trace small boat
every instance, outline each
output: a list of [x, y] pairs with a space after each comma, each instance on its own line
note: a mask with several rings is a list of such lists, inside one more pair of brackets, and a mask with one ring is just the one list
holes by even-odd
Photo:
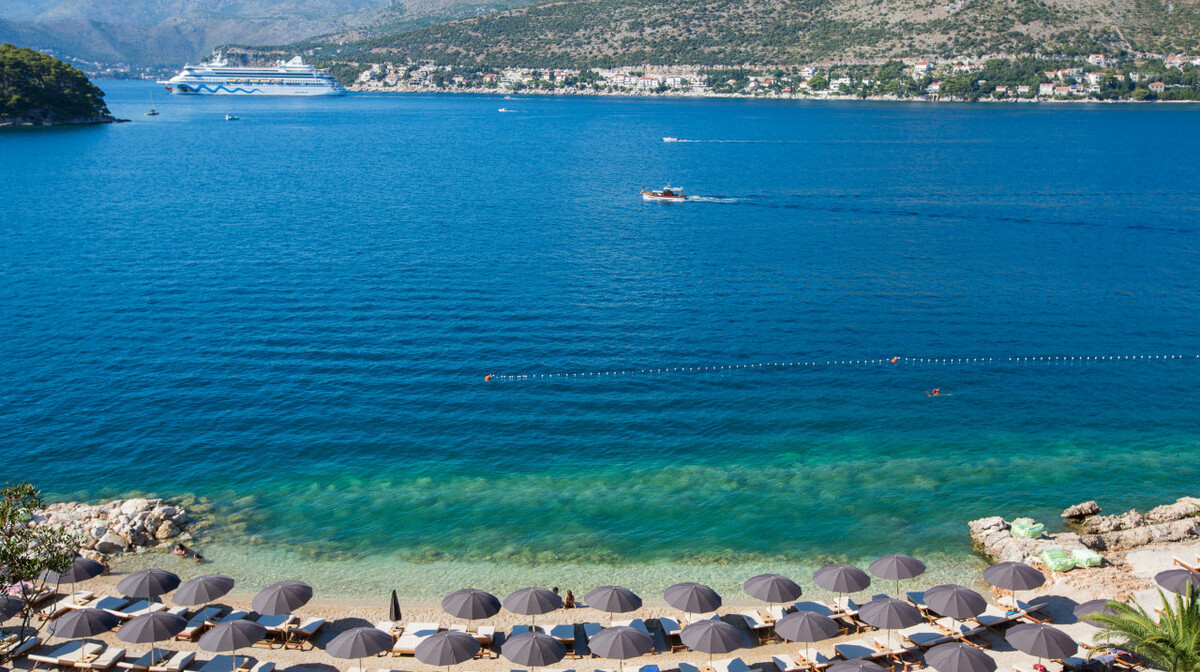
[[144, 114], [147, 116], [158, 116], [159, 114], [156, 109], [152, 108], [147, 112]]
[[663, 142], [679, 142], [679, 139], [675, 137], [671, 136], [666, 136], [664, 137], [663, 138]]
[[498, 112], [504, 113], [510, 111], [506, 108], [502, 108], [504, 107], [498, 109]]
[[232, 121], [237, 120], [240, 118], [238, 116], [230, 114], [226, 114], [225, 116], [225, 120], [228, 121]]
[[682, 202], [687, 198], [682, 189], [673, 189], [669, 184], [661, 190], [654, 190], [648, 191], [643, 188], [640, 192], [644, 201], [665, 202]]

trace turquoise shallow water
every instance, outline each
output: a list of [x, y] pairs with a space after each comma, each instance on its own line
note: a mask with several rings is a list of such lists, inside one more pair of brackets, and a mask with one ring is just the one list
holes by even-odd
[[[1197, 283], [1200, 200], [1192, 183], [1200, 155], [1193, 108], [1180, 106], [975, 106], [358, 96], [328, 101], [161, 99], [161, 117], [146, 118], [147, 84], [104, 83], [114, 111], [135, 121], [107, 128], [18, 131], [0, 135], [0, 451], [10, 475], [33, 479], [57, 499], [141, 494], [200, 495], [215, 506], [208, 557], [256, 577], [302, 571], [334, 593], [398, 583], [434, 595], [485, 566], [499, 584], [544, 574], [586, 582], [609, 573], [654, 587], [685, 567], [723, 568], [732, 585], [755, 567], [793, 568], [901, 551], [926, 556], [951, 573], [973, 568], [964, 522], [984, 514], [1029, 515], [1050, 520], [1067, 504], [1095, 497], [1109, 510], [1152, 506], [1195, 491], [1200, 353]], [[483, 383], [483, 376], [894, 357], [999, 357], [990, 363], [839, 365]], [[1184, 359], [1009, 364], [1008, 356], [1170, 355]], [[706, 201], [644, 205], [636, 190], [671, 180]], [[661, 143], [666, 134], [697, 142]]]

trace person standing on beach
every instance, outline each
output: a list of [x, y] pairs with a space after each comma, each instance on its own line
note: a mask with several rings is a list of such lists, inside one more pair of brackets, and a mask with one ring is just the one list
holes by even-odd
[[577, 607], [575, 598], [571, 590], [567, 590], [566, 595], [564, 599], [564, 608], [568, 609]]

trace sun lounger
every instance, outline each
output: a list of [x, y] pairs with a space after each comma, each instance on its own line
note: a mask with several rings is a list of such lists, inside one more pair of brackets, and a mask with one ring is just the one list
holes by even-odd
[[149, 672], [183, 672], [195, 658], [195, 652], [171, 652], [170, 657], [165, 661], [157, 663], [149, 668]]
[[175, 652], [164, 649], [155, 648], [151, 651], [143, 654], [133, 659], [125, 659], [118, 662], [117, 666], [122, 669], [138, 672], [149, 672], [152, 663], [165, 665], [168, 660]]
[[679, 672], [701, 672], [702, 667], [691, 663], [685, 662], [680, 662], [678, 665]]
[[89, 608], [101, 609], [106, 611], [123, 609], [133, 601], [127, 598], [109, 595], [104, 595], [85, 605]]
[[787, 609], [780, 605], [773, 605], [768, 608], [768, 614], [772, 620], [776, 621], [780, 620], [787, 615]]
[[800, 672], [804, 669], [796, 661], [786, 654], [778, 654], [772, 657], [773, 664], [778, 668], [779, 672]]
[[935, 624], [941, 631], [949, 636], [955, 641], [967, 644], [981, 649], [990, 648], [990, 643], [983, 636], [984, 632], [992, 628], [977, 624], [973, 625], [967, 622], [957, 621], [944, 617], [937, 620]]
[[511, 630], [509, 636], [512, 637], [534, 631], [545, 634], [545, 628], [541, 626], [519, 625], [514, 625]]
[[275, 668], [275, 663], [270, 661], [260, 661], [251, 666], [250, 672], [273, 672]]
[[81, 590], [64, 597], [39, 611], [37, 615], [40, 620], [53, 620], [65, 614], [73, 609], [80, 608], [86, 606], [96, 597], [92, 591], [85, 590]]
[[[1015, 613], [1010, 614], [1003, 611], [993, 605], [989, 604], [985, 607], [984, 612], [972, 620], [981, 626], [1000, 634], [1005, 628], [1016, 620], [1017, 614]], [[943, 618], [936, 621], [939, 626], [948, 628], [950, 623], [951, 619], [947, 618]]]
[[[634, 619], [613, 620], [613, 625], [615, 626], [619, 625], [633, 628], [648, 635], [651, 634], [643, 619], [638, 618]], [[664, 632], [666, 628], [664, 624]]]
[[[489, 625], [482, 625], [477, 628], [477, 631], [474, 636], [480, 643], [483, 647], [487, 647], [494, 643], [495, 637], [495, 626]], [[486, 652], [486, 648], [480, 651], [481, 653]]]
[[678, 622], [671, 618], [667, 617], [660, 617], [659, 622], [662, 629], [671, 652], [687, 650], [687, 647], [682, 643], [681, 638], [682, 627]]
[[207, 627], [212, 627], [221, 623], [246, 619], [249, 615], [247, 611], [236, 610], [214, 619], [210, 617], [206, 622]]
[[109, 647], [94, 658], [85, 658], [75, 663], [74, 667], [77, 669], [90, 670], [98, 672], [103, 672], [112, 669], [118, 662], [124, 658], [126, 650], [122, 648]]
[[558, 624], [549, 626], [547, 634], [565, 644], [574, 642], [575, 638], [575, 626], [572, 624]]
[[807, 652], [802, 650], [797, 654], [797, 658], [806, 669], [815, 670], [822, 670], [830, 666], [834, 661], [818, 651], [814, 651], [810, 659]]
[[77, 640], [61, 644], [50, 648], [42, 647], [28, 655], [29, 660], [36, 663], [64, 667], [70, 667], [83, 658], [97, 655], [104, 649], [103, 645], [97, 642], [85, 642]]
[[[232, 672], [235, 668], [234, 656], [221, 654], [214, 657], [202, 665], [197, 672]], [[241, 670], [250, 670], [253, 659], [246, 656], [236, 656], [236, 669]]]
[[427, 637], [437, 632], [440, 628], [439, 624], [435, 623], [412, 623], [407, 626], [403, 635], [399, 637], [393, 647], [393, 656], [404, 655], [415, 655], [415, 649], [417, 645]]
[[130, 620], [135, 617], [141, 615], [166, 610], [166, 606], [158, 602], [151, 602], [147, 600], [140, 600], [133, 603], [117, 609], [104, 609], [109, 613], [124, 621]]
[[31, 637], [20, 643], [15, 641], [6, 645], [0, 646], [0, 656], [7, 656], [10, 660], [14, 660], [20, 656], [40, 645], [42, 641], [40, 637]]
[[[601, 632], [603, 628], [599, 623], [591, 622], [586, 622], [582, 624], [584, 631], [585, 641], [590, 641], [592, 637], [593, 637]], [[642, 623], [643, 630], [645, 627], [644, 623]], [[647, 629], [646, 633], [649, 634]]]
[[764, 622], [755, 610], [746, 610], [741, 613], [747, 625], [757, 638], [759, 643], [763, 644], [775, 641], [775, 636], [772, 625]]
[[[1037, 603], [1028, 603], [1018, 600], [1015, 604], [1015, 608], [1019, 611], [1014, 616], [1014, 620], [1024, 619], [1036, 623], [1053, 623], [1053, 619], [1047, 611], [1045, 611], [1046, 607]], [[997, 601], [1003, 607], [1011, 609], [1014, 605], [1011, 595], [1005, 595]]]
[[878, 650], [873, 644], [864, 640], [853, 640], [853, 641], [836, 644], [834, 647], [836, 652], [843, 658], [847, 660], [868, 659], [876, 658], [885, 654]]
[[310, 642], [311, 638], [324, 627], [326, 622], [324, 618], [314, 617], [307, 618], [297, 626], [287, 628], [284, 642], [284, 648], [302, 650], [305, 644]]
[[905, 629], [897, 630], [895, 634], [899, 637], [900, 641], [919, 648], [928, 648], [952, 641], [952, 637], [936, 629], [928, 624], [919, 624]]
[[751, 668], [739, 657], [735, 657], [727, 660], [714, 661], [711, 666], [715, 672], [751, 672]]

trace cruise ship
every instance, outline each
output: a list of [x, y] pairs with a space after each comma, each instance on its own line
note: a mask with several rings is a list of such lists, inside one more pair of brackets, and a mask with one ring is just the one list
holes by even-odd
[[299, 55], [288, 62], [278, 61], [275, 67], [244, 67], [230, 66], [219, 53], [211, 61], [194, 66], [186, 65], [180, 73], [167, 80], [159, 81], [173, 95], [252, 95], [275, 96], [333, 96], [344, 95], [348, 91], [327, 72], [304, 63]]

